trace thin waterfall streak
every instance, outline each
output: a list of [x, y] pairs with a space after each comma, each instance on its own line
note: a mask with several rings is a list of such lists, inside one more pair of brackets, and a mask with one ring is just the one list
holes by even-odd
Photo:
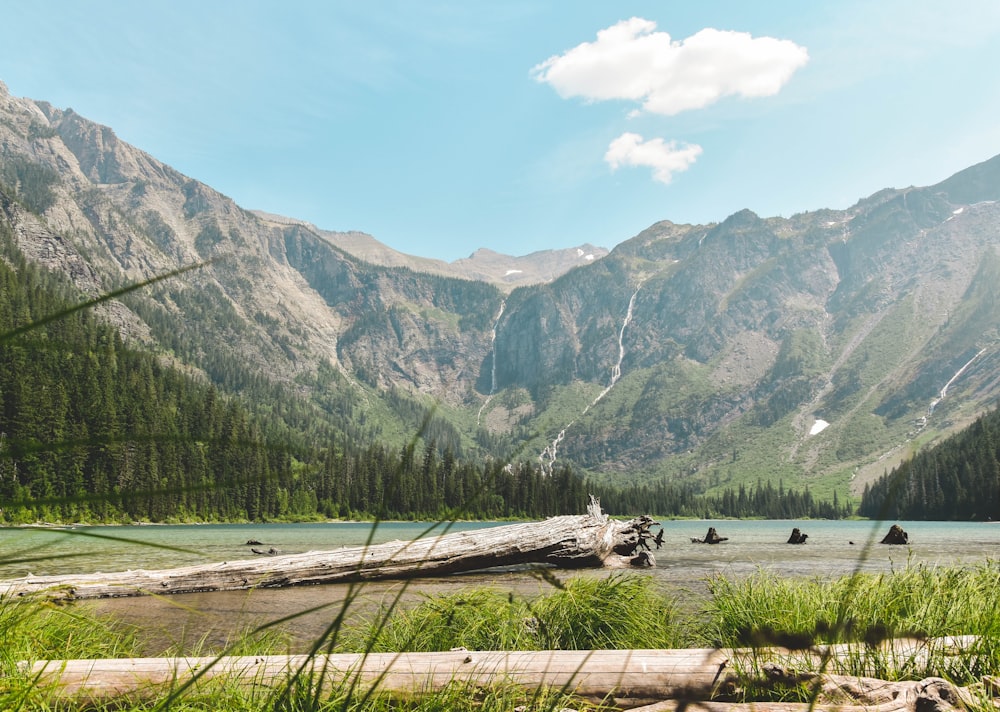
[[624, 334], [632, 319], [635, 302], [638, 292], [641, 287], [641, 283], [632, 295], [629, 301], [626, 314], [621, 327], [618, 338], [619, 353], [617, 363], [613, 366], [609, 385], [603, 389], [593, 401], [584, 409], [583, 414], [585, 414], [611, 391], [621, 376], [621, 368], [625, 356], [624, 339]]
[[936, 406], [946, 397], [949, 387], [964, 373], [967, 368], [988, 349], [984, 347], [959, 369], [947, 382], [939, 391], [939, 396], [931, 401], [928, 408], [928, 416], [932, 415]]
[[[624, 339], [624, 333], [632, 321], [635, 302], [638, 293], [642, 285], [642, 281], [630, 297], [625, 317], [619, 332], [618, 339], [619, 354], [617, 362], [612, 369], [610, 384], [602, 390], [593, 401], [582, 410], [581, 416], [585, 414], [611, 391], [621, 376], [621, 367], [625, 356]], [[543, 475], [551, 475], [557, 456], [558, 446], [564, 438], [567, 429], [573, 425], [575, 420], [559, 432], [555, 440], [540, 453], [539, 458]]]
[[978, 357], [984, 353], [987, 349], [984, 347], [956, 372], [940, 391], [940, 397], [943, 399], [947, 394], [948, 389]]
[[567, 429], [573, 425], [576, 421], [573, 421], [559, 432], [557, 436], [539, 455], [540, 467], [543, 474], [548, 476], [552, 475], [554, 465], [556, 461], [558, 452], [558, 446], [564, 438]]
[[492, 396], [496, 390], [496, 365], [497, 361], [496, 354], [496, 342], [498, 325], [505, 309], [505, 300], [502, 300], [498, 313], [493, 323], [491, 335], [491, 349], [492, 353], [491, 376], [491, 389], [489, 395]]
[[639, 289], [638, 287], [630, 298], [625, 319], [620, 330], [618, 339], [619, 353], [618, 361], [612, 370], [611, 382], [610, 386], [614, 386], [621, 376], [621, 368], [625, 354], [624, 341], [624, 334], [632, 319], [635, 302]]
[[502, 299], [499, 310], [493, 322], [491, 333], [491, 386], [487, 397], [477, 413], [477, 427], [480, 426], [482, 413], [491, 400], [496, 390], [496, 342], [498, 325], [505, 309], [505, 300]]

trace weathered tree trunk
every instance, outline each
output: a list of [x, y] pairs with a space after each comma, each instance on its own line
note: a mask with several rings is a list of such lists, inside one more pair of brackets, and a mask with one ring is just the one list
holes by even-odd
[[[553, 517], [545, 520], [434, 536], [407, 542], [396, 541], [372, 546], [199, 565], [163, 570], [140, 570], [82, 575], [34, 576], [0, 582], [0, 596], [40, 593], [55, 599], [76, 599], [231, 590], [439, 575], [502, 566], [536, 563], [568, 568], [629, 566], [631, 554], [652, 535], [647, 531], [654, 521], [645, 515], [625, 523], [608, 519], [595, 500], [586, 515]], [[651, 556], [641, 563], [650, 566]]]
[[[796, 673], [809, 659], [814, 666], [819, 658], [857, 663], [858, 645], [840, 645], [801, 651], [779, 649], [731, 650], [711, 649], [500, 652], [453, 651], [449, 652], [268, 656], [40, 661], [20, 667], [40, 688], [48, 688], [52, 697], [73, 697], [101, 703], [121, 696], [151, 698], [196, 680], [198, 685], [215, 677], [272, 688], [286, 683], [294, 676], [326, 689], [352, 680], [363, 689], [375, 684], [380, 691], [403, 696], [417, 696], [437, 691], [454, 682], [480, 686], [509, 684], [530, 690], [548, 687], [626, 707], [654, 704], [647, 710], [680, 710], [688, 705], [705, 706], [714, 712], [749, 712], [754, 709], [781, 712], [808, 712], [807, 704], [709, 702], [735, 695], [756, 659], [782, 660], [781, 666], [765, 666], [763, 683], [794, 682], [815, 686], [820, 709], [914, 711], [918, 701], [930, 712], [929, 699], [966, 700], [965, 692], [931, 680], [895, 683], [869, 678], [830, 674]], [[922, 640], [888, 640], [878, 647], [881, 653], [914, 658], [930, 655], [932, 651], [956, 651], [976, 644], [975, 637]]]
[[[715, 701], [699, 701], [694, 705], [697, 710], [707, 712], [956, 712], [975, 708], [984, 704], [982, 693], [973, 693], [967, 688], [958, 687], [941, 678], [933, 677], [918, 681], [903, 681], [893, 682], [872, 678], [831, 675], [814, 675], [808, 682], [815, 685], [816, 697], [814, 703], [772, 702], [749, 702], [739, 703]], [[683, 712], [692, 706], [690, 700], [665, 700], [650, 705], [633, 708], [632, 712]]]
[[426, 653], [335, 654], [311, 656], [256, 656], [221, 658], [166, 658], [42, 661], [25, 670], [41, 689], [49, 688], [52, 697], [72, 697], [97, 703], [121, 697], [154, 697], [198, 677], [199, 684], [215, 677], [268, 687], [287, 683], [299, 670], [307, 683], [327, 689], [353, 680], [362, 690], [376, 684], [378, 690], [411, 698], [441, 690], [453, 683], [481, 686], [510, 684], [527, 689], [551, 687], [598, 700], [611, 695], [631, 706], [669, 698], [709, 699], [718, 688], [731, 692], [732, 682], [726, 656], [721, 650], [677, 650], [486, 652], [461, 651]]

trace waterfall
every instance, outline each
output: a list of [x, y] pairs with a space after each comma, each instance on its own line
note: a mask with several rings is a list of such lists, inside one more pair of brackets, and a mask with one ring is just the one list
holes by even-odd
[[612, 370], [609, 385], [599, 393], [597, 397], [584, 409], [583, 414], [584, 414], [610, 392], [621, 376], [621, 367], [625, 356], [624, 339], [625, 330], [631, 323], [635, 301], [641, 285], [640, 285], [630, 297], [626, 314], [619, 332], [618, 341], [619, 354], [618, 359]]
[[[625, 332], [632, 320], [635, 301], [638, 293], [642, 285], [642, 281], [630, 297], [625, 316], [618, 334], [618, 358], [611, 372], [610, 383], [583, 409], [581, 416], [585, 414], [611, 391], [621, 376], [621, 367], [625, 356], [624, 337]], [[555, 440], [540, 453], [539, 458], [543, 474], [551, 475], [553, 466], [557, 457], [558, 446], [565, 437], [566, 432], [576, 421], [574, 420], [560, 431]]]
[[984, 347], [959, 369], [940, 390], [939, 396], [931, 401], [928, 408], [928, 417], [933, 414], [935, 407], [946, 397], [948, 389], [979, 356], [980, 356], [988, 349]]
[[550, 445], [546, 446], [540, 454], [539, 457], [542, 473], [551, 477], [552, 472], [557, 456], [558, 446], [564, 438], [567, 429], [573, 425], [576, 421], [573, 421], [559, 432], [557, 436]]
[[496, 348], [495, 348], [498, 326], [505, 309], [505, 300], [502, 300], [496, 317], [494, 320], [491, 332], [491, 350], [492, 354], [491, 373], [491, 386], [489, 396], [494, 395], [496, 388]]
[[481, 420], [481, 415], [483, 411], [489, 403], [496, 390], [496, 342], [498, 325], [505, 309], [505, 300], [502, 299], [499, 310], [492, 324], [490, 345], [491, 359], [491, 383], [490, 390], [484, 402], [479, 409], [477, 416], [477, 428]]

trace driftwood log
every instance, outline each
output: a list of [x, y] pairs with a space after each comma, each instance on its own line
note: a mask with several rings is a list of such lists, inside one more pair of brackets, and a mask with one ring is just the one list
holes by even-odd
[[[797, 652], [783, 649], [743, 649], [619, 650], [507, 652], [453, 651], [449, 652], [223, 657], [203, 657], [41, 661], [21, 664], [18, 669], [53, 698], [71, 698], [99, 703], [119, 698], [152, 698], [187, 684], [196, 688], [216, 676], [265, 688], [282, 686], [295, 676], [325, 690], [352, 681], [363, 690], [374, 685], [383, 692], [410, 697], [435, 692], [454, 682], [480, 687], [511, 684], [531, 691], [546, 686], [628, 709], [650, 704], [649, 710], [681, 709], [680, 700], [696, 709], [709, 703], [720, 712], [745, 712], [751, 709], [805, 712], [809, 705], [742, 704], [717, 702], [735, 698], [761, 658], [779, 661], [765, 666], [758, 684], [801, 683], [815, 690], [822, 709], [859, 710], [864, 707], [882, 712], [913, 710], [925, 683], [895, 683], [843, 675], [793, 672], [825, 661], [827, 670], [839, 670], [838, 660], [857, 662], [858, 646], [838, 645]], [[977, 643], [975, 638], [884, 641], [882, 654], [909, 660], [922, 659], [936, 651], [957, 651]], [[965, 699], [960, 692], [938, 688], [938, 697]]]
[[[526, 564], [548, 564], [563, 568], [608, 567], [628, 567], [637, 548], [652, 536], [647, 529], [655, 522], [645, 515], [625, 522], [608, 519], [595, 499], [585, 515], [553, 517], [545, 520], [433, 536], [407, 542], [397, 541], [364, 547], [352, 547], [331, 551], [273, 556], [160, 570], [137, 570], [79, 575], [29, 576], [0, 582], [0, 597], [41, 594], [49, 598], [65, 600], [281, 587], [285, 586], [371, 580], [411, 578]], [[643, 557], [633, 565], [652, 566], [652, 557]]]
[[603, 699], [609, 695], [633, 702], [630, 706], [676, 697], [709, 699], [716, 688], [733, 691], [725, 653], [715, 650], [603, 650], [593, 651], [482, 652], [462, 651], [427, 653], [336, 654], [312, 656], [259, 656], [220, 658], [167, 658], [43, 661], [25, 669], [38, 686], [54, 697], [75, 698], [97, 703], [123, 697], [155, 697], [198, 676], [198, 684], [219, 677], [265, 687], [281, 686], [300, 670], [309, 684], [329, 690], [346, 682], [355, 682], [362, 690], [375, 685], [381, 691], [411, 698], [438, 691], [457, 682], [475, 686], [512, 685], [532, 690], [544, 687], [567, 690], [585, 698]]

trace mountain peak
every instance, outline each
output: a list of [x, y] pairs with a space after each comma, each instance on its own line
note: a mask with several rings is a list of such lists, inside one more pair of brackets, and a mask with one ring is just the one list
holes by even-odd
[[950, 202], [961, 204], [971, 204], [983, 202], [1000, 200], [1000, 154], [987, 160], [960, 171], [932, 188], [937, 191], [945, 193]]
[[467, 257], [452, 262], [407, 254], [385, 245], [372, 236], [359, 231], [344, 232], [324, 230], [304, 221], [259, 211], [252, 212], [266, 222], [282, 225], [299, 225], [308, 229], [346, 253], [371, 264], [387, 267], [404, 267], [416, 271], [463, 279], [487, 282], [507, 291], [517, 287], [552, 281], [574, 267], [591, 263], [609, 253], [608, 249], [587, 244], [568, 248], [537, 251], [525, 256], [514, 256], [501, 253], [485, 247], [478, 248]]

